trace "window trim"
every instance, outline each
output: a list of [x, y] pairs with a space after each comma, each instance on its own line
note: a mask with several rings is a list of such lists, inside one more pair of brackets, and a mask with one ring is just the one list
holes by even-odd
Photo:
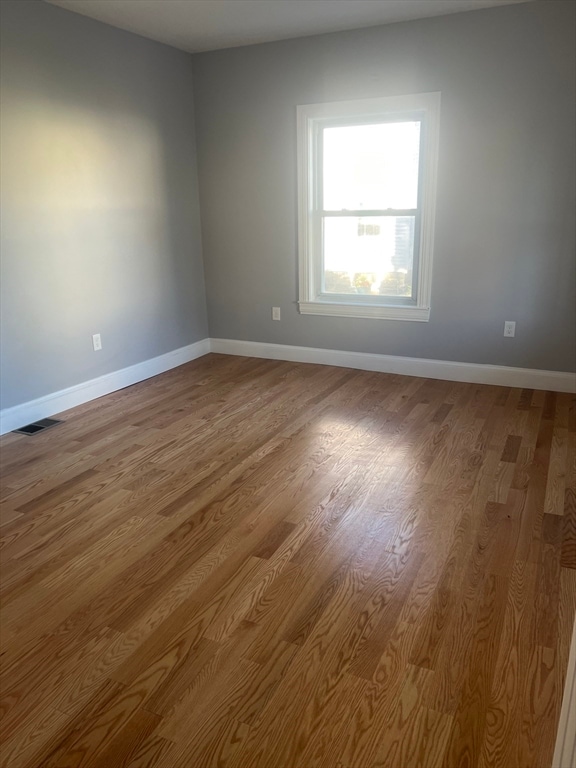
[[[297, 106], [299, 294], [299, 310], [301, 314], [405, 320], [427, 322], [430, 316], [430, 298], [431, 292], [439, 134], [440, 92], [427, 93]], [[423, 129], [421, 175], [419, 182], [420, 212], [420, 229], [416, 301], [408, 303], [395, 302], [386, 296], [381, 302], [373, 295], [362, 301], [358, 295], [335, 294], [328, 299], [321, 292], [317, 274], [320, 263], [314, 250], [318, 248], [318, 220], [320, 169], [316, 149], [318, 133], [324, 123], [341, 120], [370, 121], [379, 118], [413, 118], [416, 112], [422, 120]]]

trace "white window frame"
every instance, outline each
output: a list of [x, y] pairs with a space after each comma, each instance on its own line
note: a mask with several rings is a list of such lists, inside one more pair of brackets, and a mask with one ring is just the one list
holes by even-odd
[[[298, 188], [299, 278], [299, 309], [301, 314], [421, 321], [429, 321], [431, 290], [440, 109], [440, 92], [428, 93], [297, 106]], [[418, 212], [420, 237], [414, 257], [417, 270], [415, 297], [398, 301], [390, 297], [384, 297], [322, 293], [322, 222], [324, 214], [320, 208], [321, 198], [322, 159], [316, 150], [319, 134], [324, 127], [340, 120], [345, 124], [372, 123], [379, 119], [385, 120], [422, 120]]]

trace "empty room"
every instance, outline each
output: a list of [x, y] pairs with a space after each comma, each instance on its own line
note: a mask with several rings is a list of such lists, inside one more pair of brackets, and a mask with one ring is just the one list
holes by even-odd
[[576, 768], [576, 3], [571, 0], [1, 0], [0, 715], [0, 768]]

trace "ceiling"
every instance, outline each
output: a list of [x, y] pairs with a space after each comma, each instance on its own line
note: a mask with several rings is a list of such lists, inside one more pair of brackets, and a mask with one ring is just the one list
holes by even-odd
[[190, 52], [198, 52], [371, 26], [529, 1], [525, 0], [45, 0], [55, 5]]

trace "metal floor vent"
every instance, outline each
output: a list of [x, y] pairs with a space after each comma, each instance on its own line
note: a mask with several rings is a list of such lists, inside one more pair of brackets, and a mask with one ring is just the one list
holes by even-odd
[[64, 423], [60, 420], [45, 418], [46, 419], [41, 419], [35, 422], [12, 431], [15, 433], [31, 436], [59, 424]]

